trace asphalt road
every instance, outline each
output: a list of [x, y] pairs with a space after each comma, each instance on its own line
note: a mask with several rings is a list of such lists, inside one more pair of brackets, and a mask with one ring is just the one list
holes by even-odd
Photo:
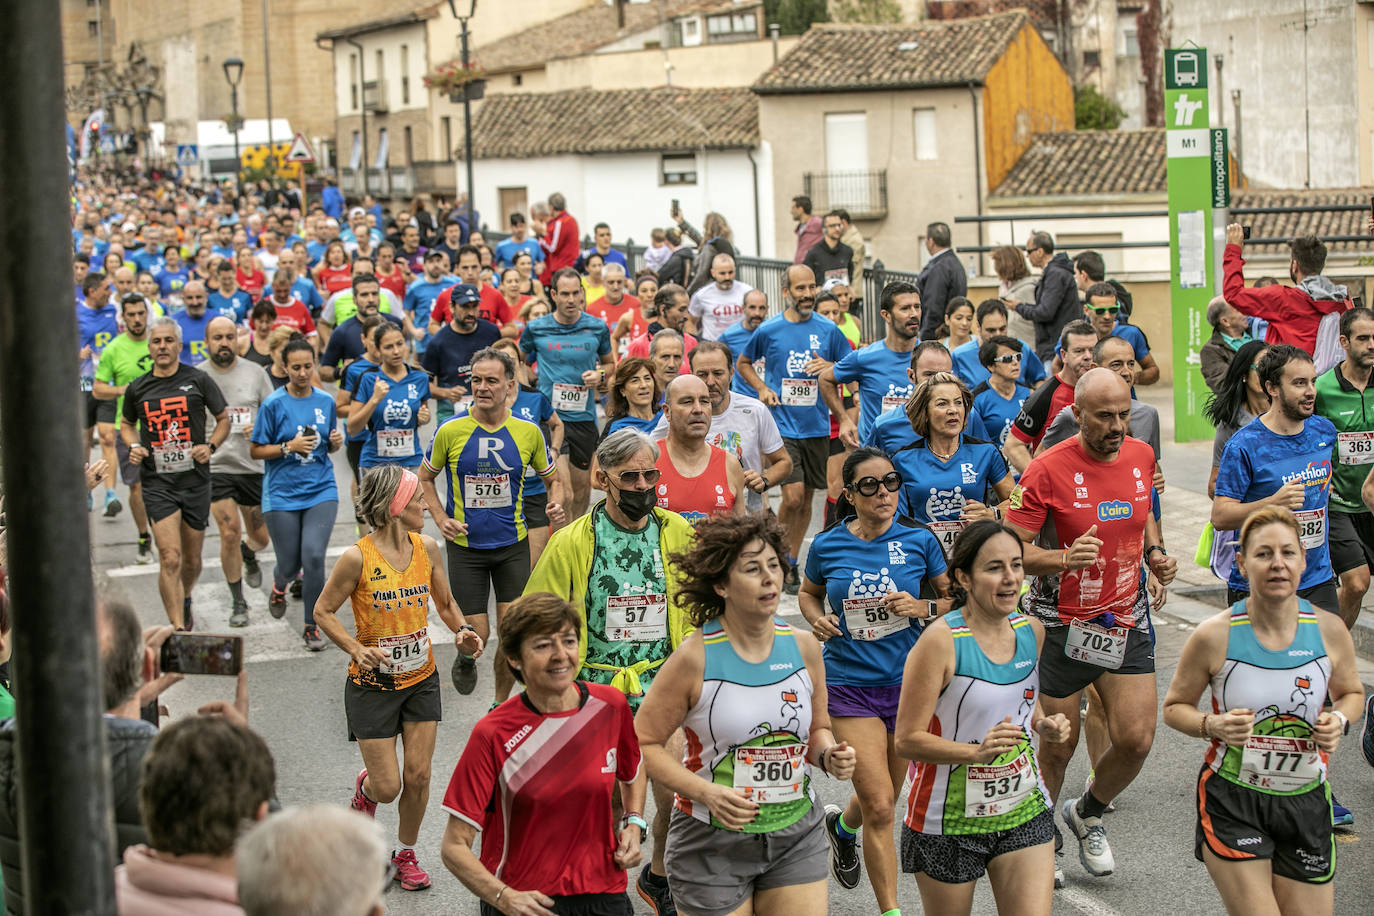
[[[1116, 914], [1218, 914], [1220, 899], [1192, 852], [1195, 779], [1204, 745], [1160, 725], [1151, 755], [1138, 779], [1116, 803], [1118, 810], [1106, 818], [1118, 872], [1105, 880], [1089, 877], [1072, 853], [1062, 859], [1069, 885], [1056, 893], [1054, 913], [1112, 916]], [[279, 796], [284, 804], [348, 803], [361, 760], [347, 739], [341, 693], [347, 659], [333, 647], [315, 655], [306, 651], [300, 638], [302, 604], [291, 600], [284, 620], [273, 620], [266, 611], [266, 592], [250, 592], [251, 625], [243, 630], [252, 704], [250, 722], [270, 745], [276, 760]], [[440, 807], [442, 794], [471, 726], [490, 707], [490, 668], [485, 666], [475, 695], [460, 697], [444, 677], [444, 721], [439, 728], [428, 813], [418, 845], [420, 860], [433, 877], [434, 887], [422, 892], [391, 891], [385, 903], [395, 914], [477, 914], [477, 902], [442, 866], [438, 851], [446, 817]], [[1339, 798], [1356, 813], [1356, 829], [1339, 831], [1336, 913], [1367, 913], [1374, 909], [1374, 850], [1361, 842], [1361, 828], [1374, 822], [1374, 772], [1364, 762], [1353, 734], [1335, 753], [1331, 771]], [[93, 560], [103, 586], [128, 597], [148, 625], [165, 621], [156, 589], [156, 566], [134, 566], [135, 533], [127, 512], [113, 520], [100, 519], [98, 511], [91, 516]], [[212, 524], [206, 540], [204, 572], [193, 596], [197, 631], [228, 632], [229, 597], [218, 564], [219, 541]], [[1161, 699], [1191, 624], [1216, 610], [1174, 595], [1159, 620], [1157, 655]], [[228, 678], [190, 677], [163, 696], [173, 717], [190, 714], [208, 699], [232, 697], [233, 685]], [[829, 912], [839, 914], [877, 914], [867, 880], [850, 892], [831, 882]], [[331, 558], [356, 540], [346, 498], [348, 472], [340, 454], [335, 463], [344, 499], [331, 543]], [[914, 879], [904, 875], [900, 880], [899, 903], [906, 914], [922, 913]], [[844, 804], [848, 787], [822, 776], [816, 781], [822, 802]], [[1082, 750], [1072, 763], [1065, 785], [1076, 791], [1087, 774]], [[975, 914], [996, 912], [985, 881], [976, 895]], [[452, 643], [435, 642], [439, 671], [446, 673], [453, 656]], [[394, 837], [395, 815], [394, 806], [379, 809], [377, 817]], [[795, 599], [787, 599], [782, 614], [800, 620]], [[1374, 668], [1361, 666], [1366, 685], [1374, 681]], [[638, 913], [650, 912], [632, 893]]]

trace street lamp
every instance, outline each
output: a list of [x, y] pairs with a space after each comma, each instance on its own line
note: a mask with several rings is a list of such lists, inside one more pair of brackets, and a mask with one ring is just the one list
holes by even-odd
[[[475, 214], [475, 190], [473, 178], [471, 96], [465, 84], [463, 99], [465, 146], [464, 151], [467, 190], [467, 213], [469, 232], [477, 229]], [[460, 16], [457, 11], [454, 0], [447, 0], [451, 13], [461, 23], [461, 66], [466, 73], [470, 68], [469, 51], [469, 33], [468, 20], [475, 15], [476, 0], [471, 0], [467, 16]]]
[[232, 114], [227, 125], [234, 136], [234, 146], [236, 170], [236, 183], [238, 196], [242, 198], [242, 171], [239, 144], [239, 132], [242, 126], [242, 121], [238, 113], [237, 89], [241, 79], [244, 65], [242, 60], [234, 56], [225, 60], [222, 65], [223, 70], [231, 89], [231, 102]]
[[141, 86], [135, 89], [141, 116], [141, 129], [144, 139], [144, 158], [145, 166], [148, 166], [151, 158], [151, 138], [148, 119], [148, 104], [152, 94], [152, 88], [145, 86]]

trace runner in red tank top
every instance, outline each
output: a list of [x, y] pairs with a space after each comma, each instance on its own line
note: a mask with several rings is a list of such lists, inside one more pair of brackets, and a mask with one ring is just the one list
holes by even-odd
[[743, 471], [736, 456], [704, 442], [712, 424], [709, 392], [704, 382], [692, 374], [675, 378], [669, 385], [664, 407], [668, 422], [668, 434], [661, 444], [659, 455], [655, 463], [661, 474], [656, 490], [658, 506], [676, 512], [693, 524], [712, 515], [745, 514]]

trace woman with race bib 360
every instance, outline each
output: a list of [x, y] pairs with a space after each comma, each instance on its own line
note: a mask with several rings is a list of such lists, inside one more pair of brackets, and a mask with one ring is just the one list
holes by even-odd
[[1023, 544], [1012, 530], [994, 521], [979, 520], [956, 537], [950, 560], [957, 608], [929, 625], [906, 660], [896, 732], [897, 751], [916, 763], [902, 835], [903, 871], [915, 873], [924, 912], [944, 916], [971, 913], [976, 881], [987, 873], [999, 912], [1050, 916], [1054, 885], [1053, 809], [1036, 761], [1037, 736], [1056, 743], [1068, 739], [1070, 724], [1063, 714], [1045, 717], [1039, 703], [1039, 656], [1044, 637], [1043, 625], [1018, 611], [1023, 578]]
[[893, 836], [894, 812], [908, 765], [896, 754], [893, 736], [901, 690], [901, 667], [926, 622], [940, 612], [936, 601], [920, 598], [928, 583], [941, 597], [949, 592], [945, 558], [941, 545], [930, 529], [895, 518], [902, 479], [885, 453], [875, 447], [859, 447], [846, 456], [841, 471], [844, 492], [836, 508], [841, 520], [815, 537], [809, 550], [799, 596], [801, 612], [822, 644], [827, 683], [827, 700], [836, 736], [854, 746], [859, 760], [852, 779], [854, 792], [845, 808], [826, 807], [826, 834], [832, 849], [831, 871], [844, 888], [856, 888], [862, 875], [857, 833], [866, 826], [863, 859], [881, 914], [897, 913], [897, 859]]
[[919, 383], [907, 403], [906, 414], [919, 439], [892, 455], [893, 464], [904, 480], [898, 512], [929, 526], [939, 539], [948, 557], [957, 534], [977, 519], [1000, 519], [1011, 493], [1014, 482], [998, 445], [964, 435], [974, 398], [964, 384], [950, 373], [938, 373]]
[[[811, 779], [812, 765], [838, 779], [849, 779], [855, 770], [856, 750], [831, 735], [821, 649], [810, 634], [796, 630], [776, 615], [787, 565], [787, 547], [780, 525], [768, 515], [708, 518], [697, 526], [694, 546], [676, 559], [683, 573], [680, 595], [696, 629], [662, 666], [635, 719], [649, 777], [677, 793], [666, 842], [666, 865], [674, 903], [682, 916], [728, 916], [753, 913], [821, 916], [827, 912], [827, 845]], [[679, 762], [664, 747], [680, 727], [685, 734], [685, 754]]]
[[[358, 511], [374, 530], [347, 549], [337, 562], [314, 611], [323, 633], [351, 657], [343, 694], [349, 737], [357, 741], [365, 765], [357, 777], [351, 807], [372, 818], [377, 806], [399, 798], [397, 843], [392, 858], [396, 879], [406, 891], [429, 887], [430, 879], [417, 862], [414, 848], [428, 799], [431, 762], [438, 723], [442, 717], [440, 686], [428, 628], [430, 601], [452, 632], [459, 651], [479, 655], [483, 642], [462, 615], [451, 593], [439, 545], [433, 538], [419, 534], [424, 522], [424, 503], [417, 475], [394, 465], [368, 470], [359, 488]], [[350, 602], [356, 635], [350, 635], [336, 614], [345, 601]], [[395, 738], [401, 736], [405, 765], [397, 761]]]
[[397, 465], [411, 469], [418, 468], [425, 453], [418, 440], [418, 428], [429, 421], [429, 379], [427, 373], [406, 364], [408, 346], [403, 329], [390, 322], [385, 322], [373, 331], [373, 342], [381, 360], [378, 369], [364, 374], [359, 380], [348, 417], [348, 433], [353, 436], [367, 430], [369, 434], [362, 447], [359, 464], [363, 470], [382, 465]]
[[[1205, 865], [1229, 913], [1318, 916], [1333, 913], [1335, 857], [1328, 759], [1362, 711], [1363, 695], [1352, 638], [1338, 615], [1315, 608], [1297, 594], [1306, 559], [1298, 518], [1288, 509], [1269, 505], [1250, 514], [1241, 527], [1236, 566], [1249, 584], [1249, 595], [1200, 624], [1186, 642], [1164, 703], [1164, 722], [1179, 732], [1210, 741], [1197, 783], [1194, 855]], [[1209, 711], [1198, 711], [1197, 703], [1209, 685], [1212, 701]]]

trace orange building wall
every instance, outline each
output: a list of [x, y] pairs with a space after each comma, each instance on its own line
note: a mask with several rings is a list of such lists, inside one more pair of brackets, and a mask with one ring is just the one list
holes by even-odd
[[985, 169], [989, 189], [997, 187], [1029, 145], [1033, 133], [1074, 130], [1074, 99], [1069, 77], [1045, 42], [1034, 29], [1027, 24], [1009, 44], [1005, 52], [988, 73], [985, 82], [983, 109], [985, 148]]

